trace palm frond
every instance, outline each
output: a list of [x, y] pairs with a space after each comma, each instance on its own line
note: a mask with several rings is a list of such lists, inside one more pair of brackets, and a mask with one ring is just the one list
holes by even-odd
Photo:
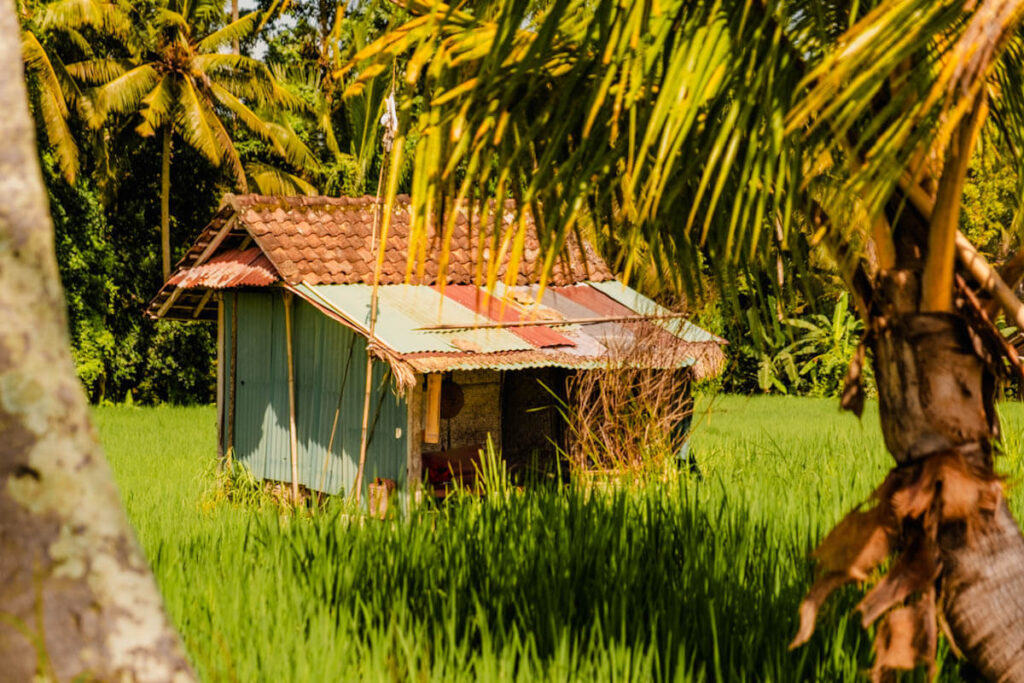
[[123, 43], [134, 43], [133, 20], [119, 3], [102, 0], [58, 0], [46, 4], [39, 26], [42, 30], [66, 32], [89, 26], [104, 35], [116, 38]]
[[81, 83], [88, 85], [95, 85], [109, 82], [126, 73], [132, 67], [129, 61], [117, 59], [105, 58], [103, 59], [93, 59], [67, 64], [66, 69], [68, 73]]
[[136, 130], [145, 138], [155, 134], [157, 130], [170, 122], [177, 89], [177, 80], [172, 74], [165, 74], [154, 88], [142, 99], [139, 113], [143, 121]]
[[211, 53], [223, 46], [229, 44], [233, 41], [240, 40], [247, 37], [258, 28], [261, 12], [250, 12], [220, 29], [210, 34], [198, 42], [196, 46], [197, 50], [202, 53]]
[[223, 152], [222, 159], [226, 159], [226, 164], [233, 175], [238, 186], [243, 192], [248, 192], [248, 182], [239, 153], [221, 118], [217, 115], [210, 103], [204, 102], [203, 111], [208, 125]]
[[37, 103], [48, 143], [52, 147], [62, 174], [69, 184], [74, 184], [77, 175], [79, 162], [79, 150], [68, 123], [69, 109], [64, 90], [53, 61], [32, 32], [24, 32], [23, 37], [23, 54], [27, 72], [38, 79], [40, 84]]
[[944, 150], [961, 119], [967, 114], [975, 97], [998, 68], [1000, 57], [1024, 16], [1024, 2], [992, 0], [977, 3], [972, 11], [964, 12], [964, 3], [953, 0], [938, 2], [887, 0], [876, 7], [840, 37], [834, 48], [805, 76], [808, 89], [788, 117], [787, 130], [803, 128], [817, 146], [836, 141], [848, 148], [844, 162], [853, 167], [848, 183], [849, 190], [863, 198], [872, 213], [878, 213], [904, 172], [921, 173], [920, 161], [933, 150]]
[[211, 125], [211, 114], [190, 79], [182, 79], [179, 85], [179, 106], [176, 113], [176, 128], [188, 144], [198, 151], [214, 165], [219, 166], [224, 154], [223, 140], [219, 139]]
[[90, 123], [95, 127], [101, 125], [111, 113], [121, 114], [134, 111], [149, 91], [156, 85], [159, 76], [155, 68], [150, 64], [143, 64], [133, 68], [91, 92], [90, 97], [94, 104], [94, 114]]
[[279, 149], [283, 158], [292, 166], [299, 169], [314, 171], [319, 168], [319, 162], [295, 131], [288, 125], [272, 121], [265, 121], [275, 144], [275, 149]]
[[262, 194], [273, 195], [287, 195], [302, 194], [313, 196], [318, 194], [315, 187], [300, 177], [276, 167], [261, 163], [254, 162], [246, 165], [246, 171], [256, 189]]
[[[552, 4], [541, 17], [528, 16], [522, 3], [505, 3], [494, 20], [484, 20], [441, 4], [415, 3], [425, 13], [362, 50], [350, 67], [362, 69], [356, 82], [374, 77], [373, 66], [388, 66], [398, 55], [409, 56], [403, 80], [428, 93], [428, 103], [414, 121], [404, 123], [420, 133], [413, 163], [414, 238], [425, 239], [430, 206], [443, 206], [444, 197], [483, 199], [478, 188], [493, 188], [487, 196], [501, 203], [510, 192], [538, 216], [547, 270], [553, 266], [570, 232], [613, 224], [622, 243], [642, 242], [691, 274], [697, 269], [695, 245], [703, 244], [713, 257], [735, 262], [759, 248], [764, 222], [778, 218], [788, 231], [803, 160], [797, 139], [783, 134], [784, 117], [803, 71], [799, 57], [788, 43], [774, 4], [672, 2], [659, 4], [564, 0]], [[406, 120], [414, 111], [411, 93], [401, 103]], [[627, 249], [626, 276], [637, 266]]]
[[289, 163], [299, 168], [314, 170], [318, 167], [317, 159], [297, 135], [288, 127], [263, 119], [226, 89], [215, 82], [210, 82], [211, 93], [219, 103], [230, 111], [250, 130], [271, 146], [275, 152]]
[[299, 110], [305, 107], [305, 102], [282, 86], [263, 62], [244, 55], [210, 53], [195, 55], [192, 60], [193, 67], [223, 87], [236, 97], [252, 101], [259, 105], [268, 105], [293, 110]]

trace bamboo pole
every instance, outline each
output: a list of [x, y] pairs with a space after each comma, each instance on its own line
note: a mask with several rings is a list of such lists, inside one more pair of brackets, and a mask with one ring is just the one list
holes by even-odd
[[288, 371], [289, 408], [289, 425], [292, 486], [292, 504], [297, 504], [299, 499], [298, 484], [298, 461], [295, 398], [295, 388], [293, 350], [292, 310], [292, 301], [293, 295], [287, 291], [283, 293], [284, 301], [286, 332], [286, 340]]
[[[403, 154], [404, 138], [399, 136], [393, 141], [389, 164], [382, 164], [378, 182], [377, 194], [378, 210], [374, 212], [374, 218], [371, 242], [371, 252], [375, 257], [375, 265], [371, 297], [371, 307], [367, 343], [366, 381], [364, 396], [359, 460], [353, 493], [356, 504], [360, 501], [368, 444], [368, 425], [372, 386], [372, 373], [373, 361], [370, 346], [375, 340], [375, 327], [377, 318], [379, 285], [392, 215], [394, 199], [397, 191], [398, 178]], [[385, 200], [380, 200], [386, 166], [388, 170], [388, 178]], [[380, 224], [380, 237], [377, 236], [378, 217]], [[397, 130], [397, 121], [395, 121], [393, 132]]]
[[559, 320], [538, 320], [495, 322], [466, 325], [458, 324], [442, 324], [413, 328], [413, 331], [442, 331], [515, 328], [541, 326], [549, 327], [575, 325], [597, 324], [615, 322], [644, 322], [679, 319], [687, 317], [686, 313], [672, 313], [668, 314], [648, 315], [637, 314], [633, 315], [601, 316]]
[[349, 347], [349, 351], [343, 373], [340, 387], [328, 445], [325, 455], [319, 485], [319, 491], [322, 492], [325, 486], [326, 476], [335, 438], [337, 426], [340, 416], [345, 387], [347, 386], [347, 379], [352, 358], [354, 354], [355, 344], [354, 337]]
[[[362, 485], [368, 446], [367, 435], [372, 386], [373, 359], [369, 345], [373, 342], [377, 315], [378, 293], [378, 286], [381, 268], [380, 263], [382, 259], [376, 259], [378, 263], [375, 268], [371, 298], [371, 307], [366, 349], [365, 385], [361, 429], [360, 448], [356, 478], [351, 492], [357, 505], [360, 501]], [[375, 207], [371, 236], [371, 254], [376, 254], [378, 249], [377, 240], [378, 219], [382, 210], [380, 203], [380, 191], [383, 180], [386, 165], [382, 164], [379, 178], [376, 198], [378, 203]]]
[[423, 420], [422, 409], [423, 395], [421, 385], [421, 376], [417, 374], [413, 385], [407, 393], [407, 482], [410, 504], [418, 501], [421, 495], [422, 463]]
[[238, 306], [238, 295], [237, 290], [233, 292], [231, 320], [230, 378], [228, 412], [228, 453], [228, 465], [230, 469], [235, 447], [235, 425], [237, 373], [237, 344], [238, 318], [237, 314]]
[[224, 440], [225, 434], [225, 385], [226, 375], [224, 366], [225, 358], [225, 324], [224, 307], [222, 294], [218, 293], [216, 296], [217, 306], [217, 378], [216, 383], [217, 429], [218, 467], [223, 471], [225, 464], [226, 449]]

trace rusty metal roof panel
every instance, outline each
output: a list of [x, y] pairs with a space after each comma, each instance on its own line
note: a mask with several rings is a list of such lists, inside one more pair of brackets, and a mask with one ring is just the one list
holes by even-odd
[[[605, 294], [626, 307], [640, 314], [654, 316], [672, 313], [652, 300], [616, 280], [609, 280], [600, 282], [590, 282], [589, 286]], [[684, 318], [677, 318], [651, 321], [685, 341], [697, 343], [710, 342], [724, 343], [723, 339], [691, 323]]]
[[[412, 285], [379, 286], [378, 293], [378, 311], [374, 335], [382, 344], [399, 354], [422, 352], [449, 353], [492, 353], [506, 351], [522, 351], [535, 349], [530, 343], [506, 329], [494, 329], [425, 330], [421, 329], [440, 324], [474, 326], [490, 322], [488, 318], [479, 315], [428, 286]], [[329, 308], [367, 334], [369, 329], [372, 286], [359, 284], [345, 285], [312, 285], [300, 284], [294, 288], [302, 296]]]
[[[513, 298], [499, 296], [495, 293], [487, 293], [485, 289], [471, 285], [449, 285], [444, 288], [444, 295], [494, 322], [513, 323], [539, 319], [532, 317], [529, 311], [520, 307]], [[573, 346], [575, 342], [548, 326], [538, 325], [534, 326], [512, 327], [507, 329], [537, 348], [565, 346]]]
[[272, 284], [278, 280], [277, 274], [270, 262], [258, 247], [253, 247], [243, 251], [235, 249], [224, 251], [201, 265], [180, 269], [168, 280], [168, 284], [184, 289], [201, 288], [220, 289], [244, 286], [266, 286]]

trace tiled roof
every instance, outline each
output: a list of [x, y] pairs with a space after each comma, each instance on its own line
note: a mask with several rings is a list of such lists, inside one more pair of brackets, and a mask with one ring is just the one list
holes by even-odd
[[[371, 240], [378, 203], [375, 197], [343, 198], [295, 196], [227, 195], [224, 204], [233, 208], [238, 220], [268, 257], [284, 281], [290, 284], [368, 284], [372, 282], [374, 266]], [[476, 217], [471, 227], [467, 209], [459, 209], [451, 239], [445, 281], [450, 284], [468, 284], [474, 282], [479, 250], [483, 244], [486, 255], [493, 233], [493, 213], [485, 229]], [[574, 238], [568, 241], [563, 258], [557, 260], [549, 281], [555, 285], [613, 279], [610, 270], [589, 244], [580, 245]], [[401, 196], [396, 199], [380, 280], [381, 284], [397, 284], [405, 281], [410, 225], [409, 197]], [[527, 211], [525, 247], [515, 284], [525, 285], [539, 280], [541, 248], [537, 238], [532, 216]], [[436, 284], [440, 275], [441, 236], [435, 231], [429, 238], [423, 279], [413, 279], [416, 284]], [[507, 201], [503, 213], [503, 235], [513, 228], [515, 204]], [[506, 253], [499, 268], [499, 277], [505, 277], [510, 258]]]

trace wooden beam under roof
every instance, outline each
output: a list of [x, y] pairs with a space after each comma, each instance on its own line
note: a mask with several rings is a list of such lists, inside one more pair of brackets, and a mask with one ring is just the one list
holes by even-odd
[[192, 315], [193, 319], [197, 319], [209, 301], [214, 291], [212, 288], [208, 288], [196, 307]]

